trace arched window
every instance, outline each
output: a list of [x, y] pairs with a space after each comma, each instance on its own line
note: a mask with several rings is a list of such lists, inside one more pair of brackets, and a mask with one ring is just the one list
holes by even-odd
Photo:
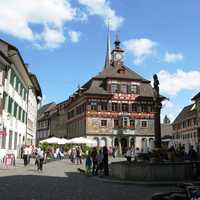
[[115, 138], [114, 141], [114, 145], [115, 147], [119, 145], [119, 143], [118, 138]]
[[100, 144], [99, 138], [97, 137], [94, 138], [94, 139], [96, 142], [96, 146], [99, 146]]

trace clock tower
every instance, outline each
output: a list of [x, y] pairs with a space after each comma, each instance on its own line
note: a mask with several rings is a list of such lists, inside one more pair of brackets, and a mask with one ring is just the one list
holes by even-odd
[[115, 65], [115, 63], [119, 63], [123, 62], [123, 55], [124, 51], [125, 50], [121, 49], [120, 45], [120, 41], [119, 40], [117, 36], [115, 43], [114, 41], [115, 47], [112, 51], [111, 53], [112, 57], [112, 60]]

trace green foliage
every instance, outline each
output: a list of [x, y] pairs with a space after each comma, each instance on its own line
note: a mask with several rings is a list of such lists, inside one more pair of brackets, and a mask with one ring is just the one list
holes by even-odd
[[81, 147], [83, 152], [84, 153], [88, 152], [86, 151], [91, 152], [92, 151], [92, 147], [90, 147], [86, 145], [82, 145]]
[[45, 143], [40, 144], [40, 148], [44, 150], [46, 152], [48, 150], [49, 146], [49, 144], [45, 142]]

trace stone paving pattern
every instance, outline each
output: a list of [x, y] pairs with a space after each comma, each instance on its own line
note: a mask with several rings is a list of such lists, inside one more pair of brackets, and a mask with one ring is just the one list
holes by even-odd
[[[96, 179], [92, 177], [88, 177], [83, 174], [81, 174], [77, 171], [78, 165], [72, 164], [69, 160], [53, 161], [46, 164], [45, 163], [43, 172], [38, 172], [34, 164], [34, 160], [32, 160], [30, 165], [26, 167], [23, 166], [22, 160], [18, 160], [16, 166], [6, 169], [0, 166], [0, 199], [5, 200], [55, 200], [59, 199], [66, 200], [149, 200], [152, 194], [156, 192], [172, 190], [172, 187], [150, 186], [135, 185], [114, 183], [105, 182]], [[80, 167], [84, 167], [84, 163], [83, 165]]]

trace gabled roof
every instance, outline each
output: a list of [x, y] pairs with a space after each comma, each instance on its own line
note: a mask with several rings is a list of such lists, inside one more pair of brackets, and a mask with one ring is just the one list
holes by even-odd
[[[30, 73], [27, 68], [26, 64], [25, 64], [23, 59], [21, 55], [19, 49], [14, 46], [6, 41], [5, 41], [1, 39], [0, 38], [0, 42], [6, 44], [8, 46], [8, 50], [12, 50], [16, 52], [16, 53], [10, 56], [11, 57], [16, 54], [19, 58], [26, 73], [35, 89], [36, 89], [37, 93], [38, 96], [42, 97], [42, 94], [40, 86], [37, 78], [35, 74]], [[5, 59], [6, 57], [7, 62], [11, 63], [10, 58], [9, 60], [9, 56], [7, 56], [2, 52], [0, 50], [0, 55], [4, 57]]]
[[50, 116], [47, 116], [44, 114], [49, 113], [51, 112], [49, 111], [53, 111], [56, 106], [56, 103], [52, 102], [51, 103], [44, 105], [38, 110], [38, 120], [40, 120], [48, 118]]
[[108, 67], [103, 69], [102, 73], [101, 71], [97, 76], [93, 77], [99, 79], [106, 78], [113, 78], [128, 79], [142, 81], [149, 82], [149, 81], [145, 79], [134, 71], [129, 68], [126, 66], [122, 64], [120, 65], [113, 66], [111, 65]]
[[31, 78], [33, 84], [36, 91], [36, 96], [41, 97], [42, 97], [42, 93], [41, 88], [39, 84], [38, 80], [35, 74], [29, 73], [30, 74], [30, 78]]
[[[129, 67], [125, 66], [122, 60], [117, 60], [113, 59], [109, 62], [107, 62], [106, 67], [104, 67], [102, 71], [97, 75], [92, 78], [80, 88], [73, 94], [72, 98], [69, 98], [69, 103], [75, 96], [75, 98], [80, 95], [108, 95], [106, 96], [111, 97], [114, 95], [109, 91], [107, 91], [107, 80], [118, 80], [131, 82], [130, 81], [136, 82], [139, 86], [139, 96], [136, 98], [145, 98], [149, 99], [150, 98], [152, 99], [154, 95], [153, 89], [151, 85], [149, 80], [147, 80], [134, 71], [129, 68]], [[115, 51], [119, 52], [123, 52], [123, 50], [119, 47], [120, 41], [118, 40], [116, 41], [115, 42], [115, 48], [112, 52], [114, 53]]]
[[0, 50], [0, 55], [8, 64], [12, 64], [11, 63], [7, 56]]
[[106, 95], [110, 95], [110, 93], [105, 90], [102, 86], [102, 80], [97, 80], [93, 79], [92, 81], [91, 79], [90, 85], [84, 92], [84, 94], [97, 94]]
[[197, 100], [195, 99], [200, 98], [200, 92], [196, 94], [191, 100]]
[[178, 115], [174, 121], [173, 124], [179, 123], [185, 120], [190, 119], [196, 117], [196, 110], [194, 109], [194, 105], [196, 104], [192, 104], [190, 105], [189, 105], [183, 108], [182, 110]]

